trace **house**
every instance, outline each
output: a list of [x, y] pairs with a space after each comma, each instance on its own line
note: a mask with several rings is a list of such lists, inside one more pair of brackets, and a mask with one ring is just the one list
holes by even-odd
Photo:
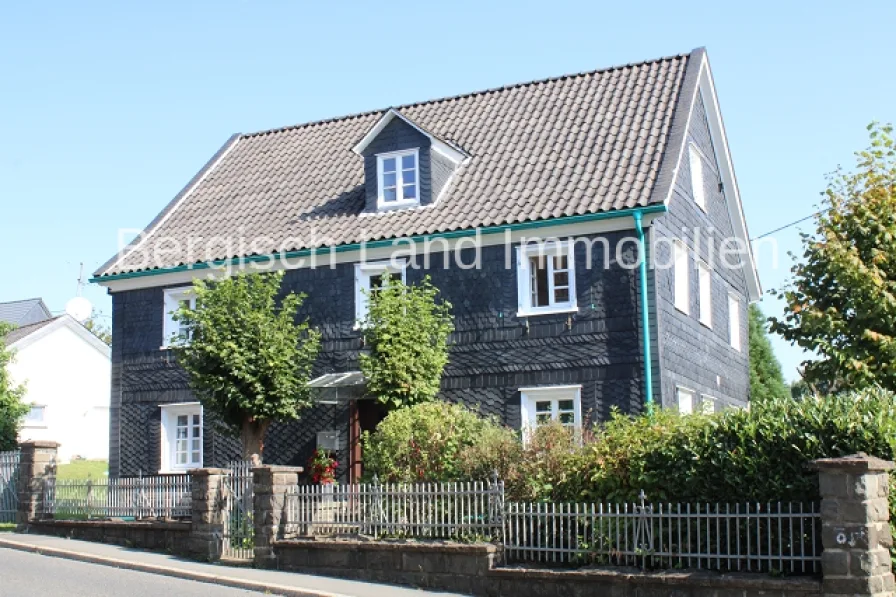
[[[190, 297], [191, 280], [240, 268], [286, 269], [284, 289], [308, 293], [301, 314], [323, 333], [322, 348], [315, 370], [319, 401], [297, 422], [272, 426], [265, 445], [266, 462], [304, 465], [316, 445], [337, 451], [340, 478], [356, 478], [361, 470], [360, 431], [371, 428], [382, 415], [366, 394], [356, 359], [363, 348], [358, 323], [366, 308], [363, 290], [376, 287], [386, 274], [413, 283], [427, 274], [452, 306], [456, 325], [440, 397], [473, 405], [517, 428], [528, 428], [550, 419], [577, 426], [608, 417], [613, 408], [635, 413], [652, 404], [688, 412], [746, 405], [749, 395], [746, 306], [761, 294], [707, 53], [699, 48], [686, 54], [255, 133], [234, 135], [138, 237], [96, 272], [93, 281], [107, 287], [113, 302], [113, 364], [111, 401], [110, 474], [183, 471], [200, 465], [219, 466], [238, 456], [238, 442], [217, 432], [193, 396], [168, 344], [181, 332], [169, 313]], [[637, 259], [643, 245], [648, 259]]]
[[110, 389], [111, 349], [70, 315], [52, 316], [41, 299], [0, 303], [0, 320], [19, 326], [5, 336], [4, 342], [15, 354], [14, 360], [8, 367], [12, 382], [27, 386], [24, 401], [31, 406], [19, 434], [19, 440], [51, 440], [59, 442], [58, 462], [67, 462], [75, 457], [104, 460], [108, 458], [109, 396]]

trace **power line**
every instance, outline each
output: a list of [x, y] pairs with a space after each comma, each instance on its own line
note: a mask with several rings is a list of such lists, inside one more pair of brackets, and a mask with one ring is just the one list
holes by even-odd
[[809, 219], [817, 216], [829, 210], [821, 210], [775, 229], [755, 237], [749, 240], [752, 242], [771, 235], [784, 230]]

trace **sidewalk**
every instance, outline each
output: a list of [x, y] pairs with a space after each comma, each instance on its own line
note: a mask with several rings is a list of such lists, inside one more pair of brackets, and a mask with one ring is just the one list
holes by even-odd
[[11, 533], [0, 533], [0, 549], [11, 549], [139, 571], [231, 587], [293, 597], [462, 597], [455, 594], [430, 592], [401, 587], [288, 572], [261, 570], [245, 567], [230, 567], [222, 565], [196, 562], [167, 554], [137, 550], [111, 545], [46, 536]]

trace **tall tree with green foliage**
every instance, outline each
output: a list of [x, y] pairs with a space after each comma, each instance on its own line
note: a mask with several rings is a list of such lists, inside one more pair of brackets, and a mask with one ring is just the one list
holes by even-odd
[[775, 355], [769, 338], [767, 334], [767, 319], [757, 305], [751, 304], [748, 310], [750, 374], [750, 400], [754, 402], [787, 397], [788, 389], [784, 382], [780, 363]]
[[871, 144], [867, 149], [857, 153], [857, 165], [854, 171], [837, 170], [831, 177], [824, 195], [824, 209], [816, 218], [816, 230], [813, 235], [803, 234], [803, 259], [792, 268], [793, 278], [788, 287], [777, 294], [787, 303], [784, 318], [772, 318], [772, 331], [817, 355], [820, 359], [803, 362], [804, 376], [809, 385], [825, 384], [831, 391], [875, 385], [896, 391], [896, 143], [892, 135], [892, 127], [872, 123], [869, 127]]
[[450, 302], [437, 300], [439, 292], [427, 276], [419, 285], [409, 285], [387, 277], [382, 287], [374, 290], [369, 295], [369, 310], [363, 325], [363, 333], [367, 353], [360, 356], [360, 367], [367, 381], [367, 391], [388, 407], [397, 408], [429, 400], [435, 397], [439, 390], [442, 374], [448, 359], [448, 338], [454, 327]]
[[302, 409], [310, 404], [310, 391], [307, 385], [320, 345], [320, 334], [305, 321], [297, 322], [297, 312], [305, 296], [290, 292], [278, 302], [283, 272], [259, 274], [243, 274], [209, 282], [198, 279], [194, 284], [196, 302], [194, 310], [184, 304], [175, 314], [175, 319], [190, 329], [190, 338], [176, 347], [178, 362], [189, 374], [192, 389], [201, 404], [242, 441], [244, 459], [261, 462], [265, 434], [272, 421], [297, 420]]
[[0, 451], [8, 451], [16, 449], [18, 432], [23, 418], [29, 410], [29, 406], [22, 402], [25, 392], [25, 386], [14, 384], [10, 377], [8, 366], [14, 361], [14, 353], [6, 347], [5, 336], [16, 327], [0, 321]]

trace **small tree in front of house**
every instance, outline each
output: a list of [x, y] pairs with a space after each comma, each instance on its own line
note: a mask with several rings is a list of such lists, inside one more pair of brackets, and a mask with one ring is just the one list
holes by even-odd
[[291, 292], [278, 301], [283, 272], [259, 274], [241, 274], [221, 280], [194, 282], [196, 301], [194, 310], [184, 304], [173, 317], [190, 329], [190, 340], [176, 347], [178, 363], [189, 373], [191, 388], [202, 405], [241, 440], [244, 458], [260, 464], [266, 431], [272, 422], [297, 419], [302, 409], [310, 405], [310, 392], [307, 386], [320, 345], [320, 334], [305, 321], [296, 322], [296, 314], [305, 297]]
[[399, 280], [384, 277], [383, 286], [369, 293], [369, 309], [363, 325], [363, 334], [367, 353], [360, 356], [360, 368], [366, 379], [368, 392], [389, 408], [398, 408], [430, 400], [438, 393], [443, 370], [448, 360], [448, 338], [454, 327], [450, 303], [438, 300], [439, 291], [427, 277], [417, 285], [406, 285]]
[[5, 336], [15, 328], [11, 325], [0, 321], [0, 451], [16, 450], [18, 430], [23, 418], [29, 412], [29, 407], [21, 401], [25, 393], [25, 386], [14, 384], [10, 376], [8, 367], [14, 359], [14, 353], [6, 347]]

